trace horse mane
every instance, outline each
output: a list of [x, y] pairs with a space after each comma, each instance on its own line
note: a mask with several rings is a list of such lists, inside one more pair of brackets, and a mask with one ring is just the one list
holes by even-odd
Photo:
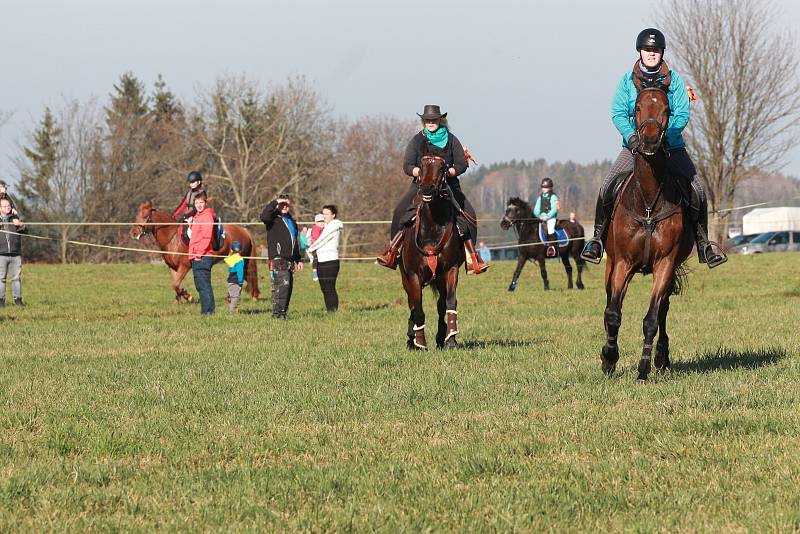
[[526, 201], [519, 197], [511, 197], [508, 202], [508, 204], [513, 205], [521, 209], [526, 213], [532, 213], [532, 208], [530, 204]]

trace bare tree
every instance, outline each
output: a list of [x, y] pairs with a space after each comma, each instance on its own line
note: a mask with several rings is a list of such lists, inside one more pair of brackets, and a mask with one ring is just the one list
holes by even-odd
[[760, 172], [774, 171], [782, 167], [788, 150], [799, 143], [795, 133], [800, 123], [800, 79], [790, 63], [797, 51], [792, 34], [776, 30], [777, 9], [767, 0], [670, 0], [660, 9], [659, 18], [667, 27], [669, 49], [677, 60], [674, 64], [699, 93], [700, 100], [695, 102], [687, 136], [697, 169], [706, 184], [711, 212], [717, 214], [717, 223], [711, 229], [712, 237], [720, 241], [726, 237], [729, 216], [738, 185]]

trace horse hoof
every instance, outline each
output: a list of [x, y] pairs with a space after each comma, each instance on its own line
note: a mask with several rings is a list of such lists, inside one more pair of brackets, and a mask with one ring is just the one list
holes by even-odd
[[516, 286], [512, 285], [508, 287], [508, 291], [511, 292], [515, 291], [515, 287]]
[[636, 383], [638, 384], [636, 385], [641, 385], [646, 384], [648, 380], [647, 377], [641, 378], [643, 377], [638, 377]]
[[586, 288], [585, 287], [583, 284], [578, 284], [577, 287], [578, 290], [582, 290]]

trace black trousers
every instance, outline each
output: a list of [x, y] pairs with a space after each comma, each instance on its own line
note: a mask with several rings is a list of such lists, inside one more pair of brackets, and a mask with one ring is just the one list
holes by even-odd
[[[391, 228], [390, 239], [395, 236], [400, 229], [409, 224], [415, 214], [415, 207], [412, 202], [418, 191], [418, 185], [414, 182], [412, 182], [405, 194], [402, 196], [393, 213]], [[477, 218], [474, 208], [465, 196], [462, 191], [458, 180], [447, 181], [456, 201], [463, 210], [474, 220]], [[460, 214], [457, 214], [456, 219], [460, 234], [466, 239], [472, 239], [474, 242], [477, 238], [477, 225], [469, 221]]]
[[317, 269], [320, 287], [322, 291], [325, 305], [327, 311], [337, 311], [339, 302], [338, 295], [336, 289], [336, 282], [340, 268], [340, 260], [331, 260], [333, 261], [319, 262]]
[[272, 294], [273, 316], [285, 318], [288, 310], [293, 288], [293, 279], [292, 262], [281, 258], [277, 258], [272, 261], [272, 269], [270, 273]]

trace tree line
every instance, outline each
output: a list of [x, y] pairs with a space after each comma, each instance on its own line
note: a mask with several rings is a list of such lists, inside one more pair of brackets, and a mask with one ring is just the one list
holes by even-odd
[[[215, 209], [228, 221], [256, 221], [264, 205], [279, 194], [292, 196], [299, 220], [309, 220], [324, 202], [338, 203], [343, 220], [385, 218], [409, 181], [400, 169], [405, 145], [417, 126], [415, 122], [386, 116], [365, 116], [351, 122], [335, 118], [321, 98], [303, 78], [292, 78], [269, 89], [238, 75], [223, 77], [199, 91], [194, 101], [180, 102], [160, 75], [150, 91], [133, 73], [127, 72], [114, 84], [106, 102], [66, 100], [57, 109], [45, 108], [40, 119], [27, 137], [14, 161], [20, 176], [15, 194], [27, 220], [47, 222], [131, 222], [139, 202], [152, 201], [160, 210], [172, 212], [188, 188], [185, 177], [190, 170], [200, 170]], [[128, 227], [68, 226], [37, 226], [31, 231], [54, 239], [28, 241], [25, 254], [32, 260], [71, 262], [109, 262], [141, 259], [140, 255], [115, 250], [67, 245], [69, 240], [129, 246]], [[351, 254], [370, 253], [386, 239], [386, 227], [349, 226], [346, 237]], [[251, 226], [254, 237], [263, 241], [263, 230]]]

